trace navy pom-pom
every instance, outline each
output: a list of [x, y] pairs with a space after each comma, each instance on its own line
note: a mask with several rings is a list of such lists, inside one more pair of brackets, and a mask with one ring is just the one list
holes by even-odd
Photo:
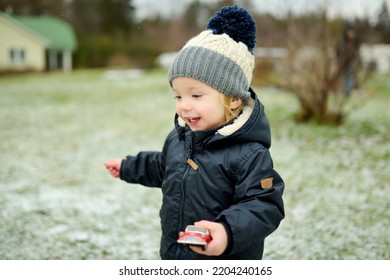
[[240, 7], [236, 6], [230, 6], [228, 7], [224, 7], [213, 16], [208, 22], [207, 29], [211, 30], [215, 34], [221, 34], [225, 33], [230, 37], [237, 42], [241, 42], [245, 44], [248, 48], [248, 49], [252, 54], [256, 43], [256, 25], [254, 20], [250, 14], [244, 9]]

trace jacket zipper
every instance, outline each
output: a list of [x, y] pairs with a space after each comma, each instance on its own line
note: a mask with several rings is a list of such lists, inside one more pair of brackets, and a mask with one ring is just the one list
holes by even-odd
[[[186, 168], [181, 182], [181, 193], [179, 209], [179, 220], [177, 232], [179, 232], [183, 222], [183, 211], [185, 195], [185, 179], [190, 169], [191, 164], [188, 161], [191, 160], [192, 154], [193, 153], [192, 146], [193, 137], [191, 137], [191, 143], [187, 153], [187, 162]], [[179, 257], [182, 251], [182, 249], [180, 245], [177, 248], [176, 255], [176, 259], [180, 259]]]

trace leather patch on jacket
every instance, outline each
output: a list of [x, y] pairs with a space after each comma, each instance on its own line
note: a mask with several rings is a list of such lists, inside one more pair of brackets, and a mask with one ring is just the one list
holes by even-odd
[[191, 159], [189, 158], [187, 161], [187, 162], [195, 171], [198, 170], [199, 166]]
[[269, 178], [262, 179], [260, 182], [261, 188], [264, 189], [268, 189], [272, 187], [273, 185], [273, 177], [269, 177]]

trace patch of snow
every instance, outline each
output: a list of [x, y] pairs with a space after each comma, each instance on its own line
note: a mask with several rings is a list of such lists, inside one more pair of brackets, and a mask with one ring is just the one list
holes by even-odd
[[104, 79], [109, 80], [121, 80], [136, 79], [140, 78], [144, 76], [144, 71], [139, 69], [129, 69], [125, 70], [108, 70], [103, 73], [103, 75]]

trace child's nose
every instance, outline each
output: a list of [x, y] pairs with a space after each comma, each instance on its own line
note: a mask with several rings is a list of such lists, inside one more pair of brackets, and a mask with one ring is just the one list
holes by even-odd
[[191, 107], [191, 103], [186, 100], [182, 100], [179, 105], [179, 109], [182, 111], [187, 111], [191, 110], [192, 106]]

